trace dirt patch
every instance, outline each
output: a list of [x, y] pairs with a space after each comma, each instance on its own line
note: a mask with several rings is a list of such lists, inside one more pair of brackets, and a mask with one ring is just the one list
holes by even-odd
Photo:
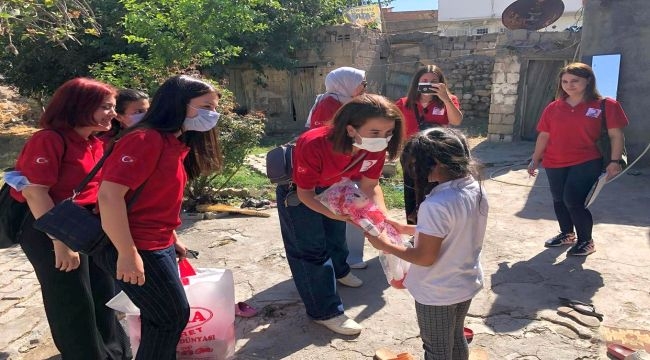
[[16, 158], [26, 140], [37, 130], [37, 120], [40, 115], [39, 105], [31, 99], [20, 96], [14, 88], [0, 85], [0, 169], [4, 169], [8, 167], [13, 166]]

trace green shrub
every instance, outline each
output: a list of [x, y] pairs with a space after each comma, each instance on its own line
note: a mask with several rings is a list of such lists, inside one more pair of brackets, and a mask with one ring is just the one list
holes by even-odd
[[97, 79], [109, 83], [118, 88], [122, 89], [127, 88], [145, 91], [152, 95], [162, 82], [177, 73], [173, 70], [162, 67], [155, 67], [148, 61], [136, 54], [113, 54], [110, 61], [93, 64], [89, 67], [91, 75]]

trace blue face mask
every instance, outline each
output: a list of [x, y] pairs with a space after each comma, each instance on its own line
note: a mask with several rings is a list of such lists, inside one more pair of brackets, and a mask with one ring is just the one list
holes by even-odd
[[205, 109], [191, 107], [198, 111], [198, 115], [192, 118], [186, 118], [183, 123], [183, 127], [184, 131], [192, 131], [205, 132], [210, 130], [216, 126], [218, 122], [220, 115], [218, 112]]
[[130, 115], [129, 116], [130, 123], [129, 126], [133, 126], [140, 122], [143, 118], [145, 114], [146, 113], [138, 113]]

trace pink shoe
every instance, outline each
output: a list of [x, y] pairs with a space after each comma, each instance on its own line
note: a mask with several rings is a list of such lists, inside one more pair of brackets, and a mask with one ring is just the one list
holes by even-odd
[[235, 306], [235, 315], [238, 316], [248, 318], [257, 315], [258, 310], [244, 302], [238, 302]]

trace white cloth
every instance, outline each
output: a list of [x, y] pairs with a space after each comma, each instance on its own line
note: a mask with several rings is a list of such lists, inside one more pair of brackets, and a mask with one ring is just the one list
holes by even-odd
[[471, 299], [483, 286], [483, 272], [480, 262], [480, 256], [487, 224], [488, 204], [487, 198], [479, 185], [471, 176], [446, 182], [435, 187], [419, 207], [415, 239], [416, 247], [422, 234], [443, 238], [439, 255], [433, 265], [425, 267], [412, 264], [405, 279], [404, 284], [416, 301], [422, 304], [439, 306], [456, 304]]
[[325, 81], [326, 93], [317, 95], [315, 102], [310, 111], [306, 122], [305, 127], [309, 128], [311, 124], [311, 116], [318, 103], [328, 97], [335, 97], [342, 105], [348, 102], [352, 99], [355, 90], [362, 82], [365, 78], [365, 71], [351, 67], [342, 67], [331, 71], [326, 76]]

